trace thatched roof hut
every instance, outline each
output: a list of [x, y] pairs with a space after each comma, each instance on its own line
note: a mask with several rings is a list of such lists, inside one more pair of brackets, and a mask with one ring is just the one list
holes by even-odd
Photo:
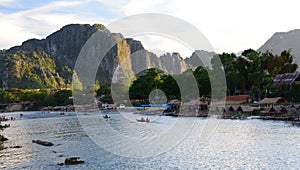
[[242, 105], [238, 107], [237, 111], [246, 112], [252, 112], [253, 110], [250, 106], [246, 105]]
[[224, 111], [225, 112], [234, 112], [236, 110], [231, 106], [225, 106]]
[[225, 98], [226, 104], [234, 104], [232, 105], [237, 104], [247, 103], [247, 100], [251, 97], [248, 95], [238, 95], [234, 96], [226, 96]]
[[298, 112], [296, 108], [289, 108], [288, 107], [287, 112], [289, 115], [297, 114]]
[[258, 102], [257, 103], [257, 104], [264, 105], [264, 104], [268, 105], [268, 104], [272, 105], [284, 103], [288, 103], [287, 102], [283, 97], [277, 97], [273, 98], [265, 98]]

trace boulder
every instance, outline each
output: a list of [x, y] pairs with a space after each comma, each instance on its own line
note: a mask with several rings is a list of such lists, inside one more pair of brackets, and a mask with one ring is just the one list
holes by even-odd
[[46, 141], [38, 140], [32, 140], [33, 143], [35, 143], [45, 146], [53, 146], [54, 144], [50, 142]]
[[9, 148], [22, 148], [22, 146], [12, 146]]
[[77, 157], [72, 157], [70, 158], [66, 158], [65, 160], [65, 164], [68, 165], [81, 164], [85, 162], [81, 160], [77, 160], [81, 158]]

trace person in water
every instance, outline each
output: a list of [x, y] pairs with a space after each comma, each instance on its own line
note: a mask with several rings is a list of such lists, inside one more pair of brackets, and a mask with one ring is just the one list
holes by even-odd
[[145, 121], [145, 120], [142, 116], [141, 121]]
[[147, 116], [146, 118], [146, 122], [149, 122], [149, 120]]

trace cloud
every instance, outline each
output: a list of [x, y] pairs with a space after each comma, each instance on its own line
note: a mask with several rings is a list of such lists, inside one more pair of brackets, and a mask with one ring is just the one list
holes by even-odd
[[148, 34], [144, 35], [135, 36], [132, 38], [140, 40], [145, 48], [146, 49], [158, 55], [159, 56], [168, 52], [170, 53], [174, 52], [178, 52], [180, 53], [182, 57], [190, 57], [193, 51], [191, 51], [191, 49], [180, 42], [174, 39], [165, 36], [150, 34], [152, 35], [146, 35]]
[[[298, 5], [298, 1], [294, 0], [278, 1], [280, 0], [268, 1], [253, 0], [251, 1], [229, 0], [224, 1], [220, 0], [201, 0], [197, 1], [193, 0], [170, 0], [117, 0], [113, 1], [109, 0], [73, 0], [71, 1], [55, 1], [27, 10], [10, 13], [0, 13], [0, 48], [7, 48], [16, 45], [29, 38], [40, 38], [45, 36], [65, 25], [71, 23], [93, 23], [100, 22], [106, 24], [121, 17], [143, 13], [160, 13], [172, 15], [187, 21], [195, 26], [206, 36], [213, 46], [216, 52], [238, 52], [248, 48], [258, 49], [273, 33], [281, 31], [288, 31], [293, 29], [300, 28], [300, 22], [297, 22], [300, 15], [300, 11], [297, 9]], [[8, 6], [13, 7], [14, 4], [22, 5], [21, 1], [17, 0], [2, 0], [0, 6]], [[163, 47], [167, 47], [166, 41], [157, 41], [154, 44], [154, 39], [145, 39], [145, 44], [150, 44]], [[98, 4], [100, 9], [94, 9]], [[174, 48], [178, 48], [173, 43]]]
[[[67, 24], [74, 23], [93, 23], [98, 22], [102, 18], [97, 18], [81, 15], [75, 12], [75, 8], [79, 8], [86, 1], [57, 1], [55, 2], [51, 2], [47, 4], [34, 8], [27, 10], [20, 11], [8, 14], [0, 13], [0, 29], [1, 27], [0, 36], [0, 48], [6, 49], [19, 44], [28, 39], [35, 38], [43, 38], [53, 32]], [[107, 20], [103, 18], [104, 21], [108, 21]]]
[[101, 0], [102, 3], [113, 9], [118, 10], [118, 12], [124, 16], [132, 15], [142, 13], [162, 13], [172, 15], [185, 20], [194, 25], [209, 39], [217, 52], [236, 52], [250, 48], [257, 49], [269, 38], [276, 32], [287, 31], [294, 29], [300, 28], [300, 23], [297, 17], [300, 16], [300, 12], [298, 9], [298, 0], [291, 0], [281, 1], [279, 0], [269, 1], [251, 0], [253, 1], [228, 0], [224, 1], [220, 0], [201, 0], [197, 1], [193, 0], [171, 0], [155, 0], [151, 1], [145, 0], [129, 0], [124, 5], [124, 1], [120, 0], [113, 4], [106, 0]]
[[11, 7], [9, 6], [15, 5], [18, 0], [1, 0], [0, 6], [7, 7]]

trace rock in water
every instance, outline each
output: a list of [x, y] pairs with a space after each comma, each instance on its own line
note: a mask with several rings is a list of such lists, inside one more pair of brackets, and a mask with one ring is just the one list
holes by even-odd
[[65, 160], [65, 164], [68, 165], [81, 164], [85, 162], [81, 160], [77, 160], [81, 158], [77, 157], [72, 157], [70, 158], [66, 158]]
[[38, 140], [32, 140], [33, 143], [35, 143], [45, 146], [53, 146], [54, 144], [50, 142]]
[[5, 138], [5, 137], [0, 135], [0, 142], [7, 141], [8, 139], [9, 138]]
[[12, 146], [9, 148], [22, 148], [22, 146]]

